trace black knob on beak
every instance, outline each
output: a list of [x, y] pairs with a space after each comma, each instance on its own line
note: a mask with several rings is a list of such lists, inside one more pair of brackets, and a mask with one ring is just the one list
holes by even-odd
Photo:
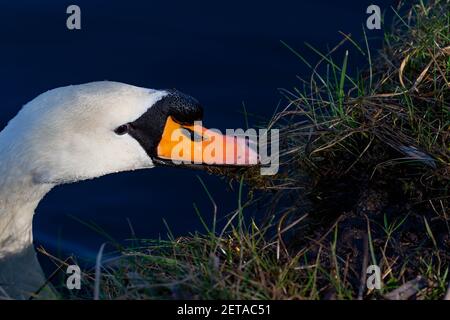
[[163, 109], [167, 109], [168, 115], [172, 116], [174, 120], [183, 124], [192, 124], [194, 121], [203, 119], [203, 109], [199, 102], [194, 98], [179, 91], [175, 90], [167, 90], [168, 94], [159, 102], [167, 106]]

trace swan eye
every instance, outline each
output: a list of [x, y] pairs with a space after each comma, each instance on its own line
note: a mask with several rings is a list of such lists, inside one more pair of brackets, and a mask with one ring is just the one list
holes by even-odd
[[114, 131], [117, 135], [123, 135], [129, 132], [129, 125], [127, 124], [123, 124], [125, 125], [122, 125], [116, 128]]

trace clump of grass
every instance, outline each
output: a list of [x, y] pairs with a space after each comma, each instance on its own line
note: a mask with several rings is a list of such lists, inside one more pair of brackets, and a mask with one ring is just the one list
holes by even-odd
[[[450, 26], [449, 1], [418, 1], [407, 7], [399, 7], [391, 32], [386, 34], [383, 50], [375, 55], [370, 51], [367, 39], [362, 47], [345, 34], [341, 43], [325, 55], [310, 46], [319, 56], [319, 62], [314, 65], [307, 63], [312, 69], [311, 79], [303, 80], [303, 87], [284, 91], [289, 105], [272, 120], [271, 126], [278, 126], [284, 135], [283, 162], [293, 187], [301, 188], [301, 192], [288, 190], [283, 183], [278, 188], [280, 194], [306, 198], [313, 216], [291, 244], [294, 249], [309, 246], [315, 252], [334, 241], [330, 234], [332, 228], [341, 235], [335, 237], [338, 245], [332, 245], [328, 256], [338, 255], [334, 265], [341, 264], [341, 271], [350, 276], [350, 298], [363, 297], [361, 269], [371, 263], [380, 266], [389, 290], [421, 275], [429, 281], [427, 288], [432, 293], [422, 297], [434, 298], [444, 296], [450, 258], [448, 254], [450, 231], [448, 223], [450, 187]], [[369, 66], [367, 71], [355, 74], [349, 72], [349, 50], [337, 63], [335, 56], [344, 46], [349, 41], [358, 52], [366, 57]], [[382, 296], [383, 291], [377, 291], [372, 296]], [[397, 228], [389, 224], [401, 222]], [[336, 273], [336, 282], [342, 277]], [[303, 179], [305, 172], [310, 179]], [[298, 211], [306, 210], [299, 206]]]
[[[287, 226], [279, 225], [281, 229], [274, 233], [269, 222], [263, 229], [253, 220], [247, 221], [244, 212], [253, 200], [243, 200], [243, 185], [241, 180], [237, 209], [231, 213], [224, 228], [217, 231], [215, 223], [210, 227], [204, 223], [205, 233], [193, 233], [187, 237], [173, 238], [169, 230], [169, 240], [132, 239], [127, 247], [117, 246], [118, 251], [109, 253], [108, 257], [99, 258], [95, 267], [83, 274], [82, 292], [68, 291], [61, 284], [61, 292], [71, 298], [126, 299], [273, 299], [302, 298], [308, 291], [313, 299], [317, 293], [310, 279], [297, 271], [301, 255], [291, 256], [287, 250], [282, 235], [296, 224]], [[215, 203], [204, 183], [200, 180], [215, 209]], [[315, 270], [316, 276], [325, 272]], [[199, 218], [204, 221], [199, 213]]]
[[[327, 217], [346, 234], [340, 241], [339, 252], [350, 259], [349, 267], [359, 265], [365, 260], [362, 253], [364, 249], [355, 249], [365, 234], [371, 235], [372, 263], [384, 267], [387, 282], [400, 285], [413, 277], [426, 273], [423, 267], [435, 274], [427, 279], [446, 279], [449, 265], [448, 246], [449, 235], [448, 220], [450, 168], [450, 111], [449, 96], [450, 48], [449, 1], [433, 1], [426, 4], [420, 1], [406, 9], [403, 19], [398, 12], [391, 34], [386, 34], [384, 49], [373, 59], [368, 44], [365, 50], [355, 44], [368, 60], [370, 70], [352, 77], [347, 74], [348, 54], [346, 53], [341, 64], [334, 62], [331, 54], [321, 55], [321, 60], [313, 69], [312, 76], [303, 89], [285, 92], [291, 104], [272, 121], [283, 127], [287, 146], [284, 154], [290, 175], [309, 173], [311, 179], [306, 187], [313, 211]], [[396, 235], [389, 233], [388, 221], [404, 221], [396, 230]], [[325, 76], [317, 72], [321, 64], [325, 64]], [[315, 232], [323, 232], [324, 227], [320, 226]], [[365, 219], [370, 228], [364, 230]], [[299, 245], [304, 245], [305, 241], [299, 241]]]
[[[449, 128], [450, 123], [449, 98], [449, 62], [450, 50], [448, 1], [435, 1], [427, 7], [421, 2], [410, 9], [406, 14], [407, 20], [399, 17], [392, 32], [386, 35], [386, 43], [383, 50], [373, 62], [368, 45], [365, 51], [353, 42], [369, 62], [369, 71], [352, 77], [347, 73], [348, 55], [347, 50], [341, 63], [333, 61], [332, 52], [328, 54], [318, 53], [322, 59], [313, 68], [312, 76], [302, 88], [284, 92], [290, 104], [272, 120], [272, 124], [282, 127], [288, 146], [283, 152], [289, 163], [310, 171], [313, 176], [331, 175], [337, 177], [366, 174], [372, 179], [380, 178], [386, 179], [386, 170], [414, 165], [416, 175], [421, 176], [424, 187], [441, 187], [442, 196], [448, 195], [447, 185], [450, 178]], [[327, 70], [324, 76], [318, 72], [319, 68]]]
[[[120, 256], [101, 266], [102, 273], [88, 277], [99, 298], [109, 299], [178, 298], [209, 299], [338, 299], [397, 298], [436, 299], [445, 297], [449, 280], [450, 242], [449, 211], [450, 151], [450, 28], [449, 1], [418, 1], [398, 9], [391, 31], [385, 35], [383, 51], [371, 53], [367, 37], [361, 46], [344, 33], [341, 43], [325, 55], [310, 46], [318, 55], [319, 61], [315, 65], [305, 61], [311, 68], [311, 78], [302, 81], [298, 88], [282, 91], [287, 100], [286, 107], [275, 115], [269, 126], [279, 128], [282, 134], [281, 149], [282, 168], [278, 176], [265, 178], [259, 176], [257, 170], [230, 174], [258, 189], [271, 190], [270, 194], [244, 202], [241, 189], [237, 210], [231, 214], [225, 228], [220, 230], [205, 225], [206, 233], [168, 240], [136, 240], [134, 245], [120, 251]], [[366, 288], [366, 270], [369, 265], [378, 265], [382, 273], [383, 285], [379, 291]], [[246, 205], [267, 202], [267, 220], [264, 224], [245, 217]], [[353, 51], [367, 58], [368, 66], [366, 72], [350, 72]], [[348, 43], [354, 48], [344, 50], [340, 60], [336, 59]]]

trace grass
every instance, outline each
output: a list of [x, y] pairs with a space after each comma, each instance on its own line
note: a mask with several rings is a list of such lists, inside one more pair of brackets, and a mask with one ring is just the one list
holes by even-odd
[[[238, 181], [240, 189], [236, 211], [230, 214], [227, 225], [221, 230], [204, 224], [206, 232], [167, 240], [134, 240], [128, 248], [117, 247], [120, 256], [100, 261], [94, 270], [86, 271], [84, 290], [76, 294], [62, 291], [65, 297], [111, 299], [372, 299], [435, 299], [450, 298], [449, 283], [450, 238], [449, 215], [450, 145], [450, 10], [448, 1], [417, 1], [396, 8], [392, 29], [385, 34], [383, 50], [372, 53], [366, 36], [361, 45], [346, 34], [337, 46], [325, 54], [308, 45], [319, 56], [316, 64], [307, 61], [291, 46], [284, 44], [311, 68], [311, 78], [300, 80], [300, 87], [282, 91], [287, 104], [270, 120], [269, 128], [280, 128], [282, 165], [279, 175], [272, 177], [261, 177], [256, 169], [243, 172], [218, 172]], [[380, 290], [366, 288], [366, 270], [369, 265], [380, 266], [383, 284]], [[268, 204], [263, 212], [267, 217], [264, 222], [251, 220], [245, 213], [255, 202]], [[355, 53], [367, 58], [367, 69], [362, 72], [352, 71], [351, 58]], [[212, 196], [204, 185], [207, 196], [213, 204], [215, 222], [217, 206]], [[243, 183], [252, 187], [250, 194], [243, 194]]]

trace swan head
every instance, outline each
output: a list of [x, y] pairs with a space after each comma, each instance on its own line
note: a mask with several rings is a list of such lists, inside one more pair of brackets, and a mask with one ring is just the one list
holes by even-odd
[[[171, 159], [170, 151], [175, 147], [166, 137], [177, 128], [184, 128], [191, 132], [194, 121], [201, 120], [203, 113], [202, 108], [194, 98], [172, 90], [155, 90], [137, 87], [117, 82], [102, 81], [62, 87], [47, 91], [25, 105], [15, 118], [11, 120], [2, 133], [3, 143], [14, 156], [13, 160], [22, 172], [26, 172], [30, 174], [34, 182], [42, 184], [58, 184], [88, 179], [112, 173], [153, 167], [157, 164], [168, 163]], [[225, 144], [232, 144], [236, 141], [223, 136]], [[243, 153], [248, 156], [255, 157], [254, 152], [249, 149]], [[193, 147], [198, 144], [191, 138], [186, 143], [191, 143]], [[194, 154], [185, 154], [185, 158], [194, 158]], [[207, 129], [201, 128], [200, 134]]]

